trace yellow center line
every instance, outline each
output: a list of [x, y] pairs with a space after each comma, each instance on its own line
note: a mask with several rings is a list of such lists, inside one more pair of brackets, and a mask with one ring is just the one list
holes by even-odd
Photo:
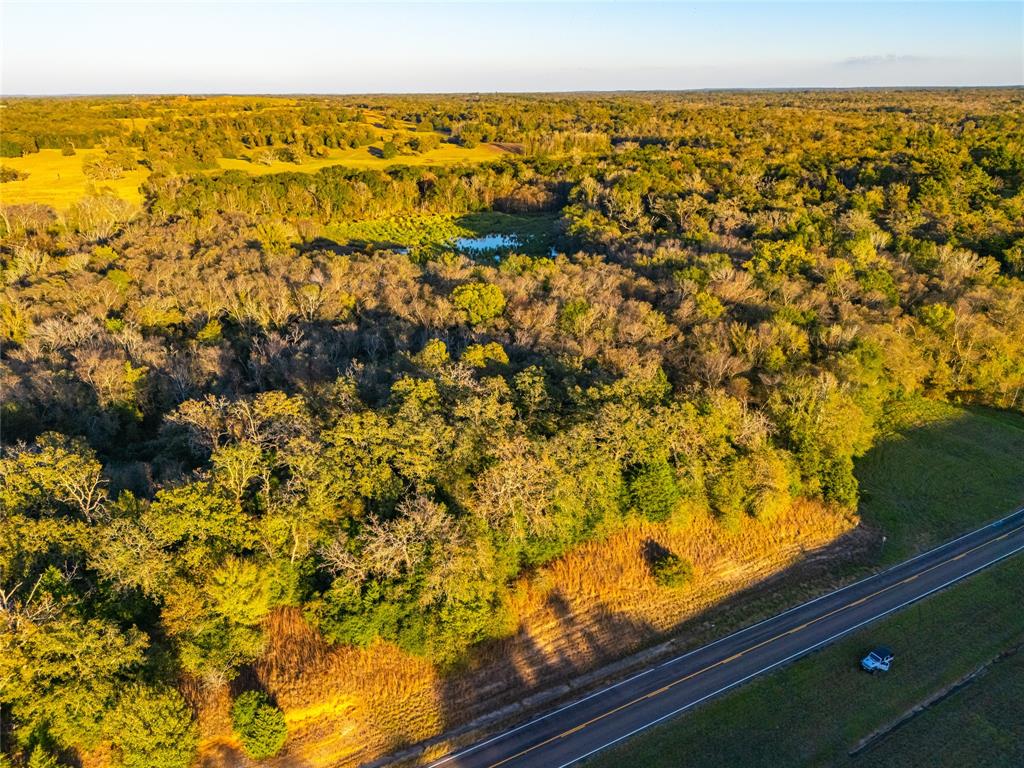
[[729, 663], [788, 635], [793, 634], [848, 609], [862, 604], [886, 592], [915, 580], [921, 576], [964, 557], [982, 548], [1003, 540], [1024, 527], [1020, 526], [995, 538], [987, 540], [958, 555], [939, 562], [928, 568], [863, 597], [832, 610], [799, 626], [781, 633], [758, 643], [727, 658], [718, 661], [669, 683], [658, 689], [629, 701], [572, 728], [547, 739], [490, 765], [489, 768], [496, 768], [555, 741], [571, 735], [638, 703], [657, 696], [704, 673]]

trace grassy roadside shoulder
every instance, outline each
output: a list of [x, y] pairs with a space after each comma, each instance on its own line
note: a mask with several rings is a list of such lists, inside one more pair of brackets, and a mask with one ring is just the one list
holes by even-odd
[[946, 699], [932, 706], [901, 728], [872, 747], [852, 764], [857, 768], [959, 768], [963, 766], [982, 766], [986, 768], [1018, 768], [1024, 764], [1024, 720], [1019, 712], [1024, 697], [1024, 649], [993, 664], [984, 674]]
[[[586, 764], [595, 768], [634, 765], [652, 768], [685, 765], [689, 768], [735, 765], [778, 768], [789, 766], [855, 766], [871, 764], [874, 750], [867, 750], [860, 759], [847, 756], [857, 742], [899, 717], [919, 703], [1024, 639], [1024, 559], [1017, 557], [845, 639], [823, 651], [737, 691], [667, 725], [656, 728]], [[857, 669], [856, 661], [868, 645], [882, 641], [899, 650], [897, 663], [888, 675], [870, 676]], [[902, 765], [899, 747], [900, 732], [883, 743], [891, 759]]]

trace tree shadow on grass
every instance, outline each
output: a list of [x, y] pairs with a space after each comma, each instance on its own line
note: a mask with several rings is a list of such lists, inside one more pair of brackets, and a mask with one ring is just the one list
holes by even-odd
[[885, 560], [894, 561], [958, 535], [1019, 507], [1024, 501], [1024, 415], [977, 406], [963, 407], [918, 399], [897, 405], [885, 418], [884, 431], [873, 447], [856, 462], [855, 471], [861, 490], [860, 514], [865, 523], [882, 529], [887, 538]]

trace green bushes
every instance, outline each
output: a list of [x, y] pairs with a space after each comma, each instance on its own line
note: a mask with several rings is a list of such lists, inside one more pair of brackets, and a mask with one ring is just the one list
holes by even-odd
[[661, 586], [671, 588], [678, 588], [684, 586], [693, 577], [693, 564], [677, 555], [653, 540], [648, 540], [644, 546], [643, 555], [656, 582]]
[[28, 177], [28, 174], [6, 166], [0, 166], [0, 183], [3, 183], [22, 180]]
[[24, 150], [21, 144], [4, 138], [0, 138], [0, 157], [20, 157], [24, 155]]
[[283, 713], [270, 699], [266, 694], [256, 691], [247, 691], [239, 696], [232, 706], [231, 715], [233, 729], [239, 737], [247, 754], [251, 757], [258, 760], [269, 758], [277, 754], [283, 746], [287, 736], [287, 728]]

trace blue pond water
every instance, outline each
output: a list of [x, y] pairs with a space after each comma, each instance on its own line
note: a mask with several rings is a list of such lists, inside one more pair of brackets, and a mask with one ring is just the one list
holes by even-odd
[[515, 236], [500, 234], [490, 234], [478, 237], [461, 237], [456, 239], [455, 244], [456, 249], [462, 251], [487, 251], [499, 249], [509, 249], [514, 248], [520, 245], [520, 241]]

